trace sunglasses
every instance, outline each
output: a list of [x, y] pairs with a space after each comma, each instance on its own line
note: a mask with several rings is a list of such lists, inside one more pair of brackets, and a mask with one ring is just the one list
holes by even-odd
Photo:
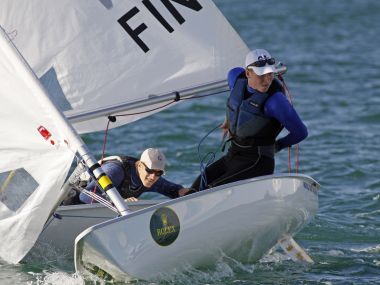
[[267, 64], [269, 65], [273, 65], [275, 64], [275, 60], [274, 58], [271, 58], [267, 59], [259, 60], [249, 65], [248, 67], [253, 67], [251, 66], [258, 67], [263, 67]]
[[162, 170], [156, 170], [148, 168], [143, 162], [141, 162], [144, 166], [145, 167], [145, 171], [149, 174], [153, 174], [157, 177], [159, 177], [163, 175], [164, 173], [164, 171]]

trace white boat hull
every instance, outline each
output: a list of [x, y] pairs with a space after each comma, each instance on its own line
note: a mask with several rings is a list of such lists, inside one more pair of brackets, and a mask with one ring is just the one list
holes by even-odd
[[319, 184], [309, 177], [301, 175], [273, 175], [232, 183], [159, 204], [95, 226], [86, 230], [76, 239], [75, 256], [76, 269], [80, 272], [88, 272], [121, 281], [137, 278], [146, 280], [163, 277], [167, 274], [171, 275], [175, 272], [180, 272], [191, 266], [195, 267], [213, 265], [217, 259], [224, 255], [231, 257], [241, 262], [253, 262], [259, 259], [284, 236], [292, 236], [309, 222], [316, 214], [318, 207], [318, 192]]
[[[47, 249], [61, 256], [65, 256], [69, 258], [73, 258], [75, 239], [78, 235], [86, 229], [97, 224], [116, 218], [119, 214], [98, 203], [92, 204], [85, 204], [65, 206], [58, 207], [54, 214], [47, 222], [42, 232], [27, 258], [31, 256], [40, 256], [41, 251], [46, 252]], [[126, 202], [130, 211], [135, 211], [157, 204], [164, 200], [142, 200], [135, 202]]]

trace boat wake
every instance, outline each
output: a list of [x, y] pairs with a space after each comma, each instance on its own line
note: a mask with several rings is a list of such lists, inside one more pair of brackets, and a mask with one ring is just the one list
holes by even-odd
[[[183, 285], [218, 284], [230, 283], [231, 280], [237, 282], [235, 279], [240, 279], [244, 276], [254, 275], [257, 270], [262, 271], [264, 266], [265, 272], [289, 259], [287, 255], [275, 248], [267, 254], [258, 262], [254, 264], [244, 264], [230, 257], [223, 253], [221, 258], [212, 267], [196, 268], [189, 266], [182, 272], [175, 272], [171, 271], [163, 274], [158, 278], [152, 282], [133, 280], [127, 283], [121, 283], [119, 284], [156, 285], [174, 284]], [[44, 247], [44, 252], [33, 251], [33, 254], [28, 255], [28, 263], [27, 267], [34, 265], [33, 260], [38, 261], [38, 267], [45, 269], [40, 272], [32, 272], [24, 268], [27, 273], [28, 285], [51, 285], [70, 284], [74, 285], [91, 284], [108, 284], [94, 275], [83, 277], [77, 273], [69, 273], [74, 271], [72, 264], [72, 260], [66, 258], [67, 256], [59, 254], [52, 248], [48, 249]], [[44, 263], [40, 262], [43, 257]]]
[[29, 285], [45, 285], [49, 284], [53, 285], [66, 284], [77, 285], [81, 285], [85, 284], [85, 280], [80, 276], [77, 273], [71, 274], [64, 272], [55, 272], [49, 273], [43, 272], [45, 273], [29, 273], [34, 276], [35, 281], [29, 282], [31, 283], [28, 282]]
[[357, 252], [373, 253], [378, 254], [376, 253], [380, 253], [380, 244], [376, 245], [370, 246], [364, 248], [356, 249], [352, 249], [352, 251]]
[[32, 264], [37, 262], [39, 264], [53, 265], [57, 265], [60, 267], [68, 267], [73, 270], [74, 270], [72, 253], [65, 252], [50, 244], [51, 243], [38, 242], [33, 248], [26, 256], [23, 260], [23, 263]]

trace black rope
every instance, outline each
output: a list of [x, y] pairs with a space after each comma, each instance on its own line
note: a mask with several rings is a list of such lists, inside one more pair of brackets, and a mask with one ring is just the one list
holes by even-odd
[[191, 97], [185, 98], [181, 98], [181, 100], [188, 100], [202, 98], [215, 95], [223, 92], [225, 91], [220, 91], [216, 92], [208, 94], [200, 95], [196, 95]]
[[115, 117], [124, 116], [129, 116], [142, 114], [151, 112], [157, 110], [164, 108], [176, 102], [175, 99], [174, 100], [170, 102], [165, 104], [165, 105], [160, 106], [149, 110], [138, 112], [126, 114], [120, 114], [115, 116]]
[[181, 98], [180, 93], [177, 91], [174, 92], [175, 97], [173, 100], [161, 106], [147, 110], [139, 112], [132, 113], [128, 113], [116, 115], [109, 115], [108, 117], [109, 121], [114, 122], [116, 121], [116, 117], [129, 116], [138, 115], [147, 113], [161, 109], [166, 107], [174, 103], [184, 100], [188, 100], [202, 98], [206, 97], [211, 96], [222, 93], [222, 91], [214, 92], [209, 94], [201, 95], [196, 95], [191, 97], [185, 98]]
[[[147, 113], [164, 108], [174, 103], [184, 100], [196, 99], [211, 96], [221, 93], [223, 91], [215, 92], [203, 95], [196, 95], [191, 97], [185, 98], [181, 98], [180, 93], [177, 91], [174, 92], [175, 97], [173, 100], [163, 105], [149, 110], [138, 112], [126, 114], [113, 115], [109, 115], [105, 137], [105, 141], [103, 150], [103, 156], [105, 151], [105, 147], [106, 139], [108, 135], [108, 128], [110, 122], [116, 122], [116, 117], [123, 116], [129, 116], [143, 114]], [[205, 173], [205, 169], [214, 161], [215, 157], [215, 152], [210, 152], [203, 157], [203, 159], [200, 158], [201, 162], [201, 186], [203, 183], [203, 187], [200, 188], [206, 188], [207, 184], [207, 178]], [[217, 126], [202, 139], [198, 146], [198, 156], [200, 156], [199, 149], [202, 142], [211, 132], [215, 130], [218, 126]], [[208, 156], [211, 156], [205, 166], [204, 161]], [[224, 139], [223, 137], [222, 146]], [[224, 146], [223, 149], [224, 151]]]
[[[198, 191], [204, 190], [204, 189], [208, 188], [207, 176], [206, 171], [207, 169], [214, 161], [218, 152], [219, 152], [221, 148], [223, 153], [224, 150], [225, 143], [225, 136], [223, 136], [221, 143], [218, 148], [214, 151], [211, 151], [206, 154], [202, 158], [200, 154], [200, 149], [201, 145], [206, 138], [213, 132], [217, 129], [221, 127], [221, 125], [219, 124], [207, 133], [200, 141], [198, 145], [198, 155], [200, 162], [200, 182], [199, 189], [195, 189]], [[206, 163], [205, 162], [208, 157], [208, 159]]]

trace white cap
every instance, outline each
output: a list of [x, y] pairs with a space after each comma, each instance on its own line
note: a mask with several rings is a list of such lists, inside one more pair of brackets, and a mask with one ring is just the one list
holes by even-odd
[[[251, 64], [257, 61], [262, 60], [269, 59], [272, 57], [271, 56], [268, 51], [267, 51], [263, 49], [257, 49], [250, 51], [247, 55], [245, 61], [245, 66], [247, 67]], [[275, 65], [270, 65], [266, 64], [265, 66], [261, 67], [250, 66], [249, 68], [253, 70], [256, 74], [260, 76], [268, 73], [272, 73], [275, 72]]]
[[164, 155], [159, 149], [153, 148], [147, 148], [142, 154], [140, 160], [142, 162], [149, 168], [152, 169], [165, 171], [165, 167], [166, 159]]

